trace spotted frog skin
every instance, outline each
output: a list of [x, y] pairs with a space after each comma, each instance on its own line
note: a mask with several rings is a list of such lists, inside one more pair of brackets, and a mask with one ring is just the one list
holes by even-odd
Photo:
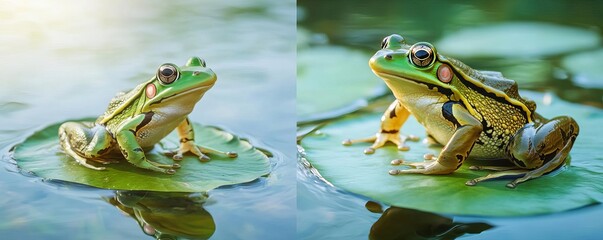
[[472, 186], [484, 180], [520, 176], [509, 183], [506, 187], [513, 188], [525, 181], [539, 177], [556, 169], [563, 165], [579, 132], [579, 127], [572, 117], [562, 116], [546, 119], [535, 112], [536, 106], [534, 102], [520, 97], [515, 81], [504, 78], [501, 73], [475, 70], [457, 60], [439, 54], [431, 43], [421, 42], [409, 46], [400, 35], [395, 34], [385, 38], [382, 43], [382, 48], [370, 59], [369, 64], [373, 72], [384, 80], [396, 98], [383, 115], [380, 130], [374, 137], [344, 141], [344, 145], [360, 142], [373, 142], [372, 146], [364, 151], [369, 155], [389, 141], [396, 144], [400, 150], [408, 150], [405, 141], [415, 137], [401, 136], [399, 130], [411, 114], [427, 129], [428, 139], [444, 146], [438, 156], [426, 155], [424, 162], [391, 161], [395, 165], [400, 164], [407, 165], [411, 169], [391, 170], [389, 174], [449, 174], [457, 170], [468, 157], [479, 160], [505, 159], [511, 162], [512, 166], [471, 166], [471, 170], [493, 170], [491, 174], [468, 181], [466, 185]]
[[114, 162], [108, 156], [115, 153], [120, 154], [130, 163], [141, 168], [173, 175], [180, 164], [163, 164], [152, 161], [145, 156], [145, 151], [151, 149], [157, 143], [175, 129], [180, 136], [180, 148], [173, 153], [173, 160], [181, 160], [184, 153], [190, 152], [198, 156], [201, 161], [209, 161], [208, 153], [222, 155], [235, 158], [237, 154], [233, 152], [224, 152], [196, 145], [194, 141], [195, 136], [193, 128], [188, 118], [195, 105], [214, 84], [217, 78], [213, 71], [206, 67], [205, 61], [197, 57], [192, 57], [184, 66], [180, 67], [170, 63], [163, 64], [159, 67], [155, 76], [149, 80], [139, 85], [129, 92], [119, 94], [110, 102], [106, 112], [94, 122], [66, 122], [59, 127], [59, 137], [62, 149], [82, 165], [91, 169], [102, 170], [106, 168], [92, 165], [89, 160], [103, 164]]

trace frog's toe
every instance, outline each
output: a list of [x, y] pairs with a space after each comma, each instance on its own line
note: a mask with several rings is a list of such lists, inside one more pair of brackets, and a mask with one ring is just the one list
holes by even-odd
[[417, 142], [421, 139], [418, 136], [414, 135], [408, 135], [407, 137], [406, 135], [405, 141], [410, 141]]
[[202, 154], [199, 156], [199, 160], [202, 162], [208, 162], [210, 161], [210, 157], [206, 156], [208, 155]]
[[479, 171], [477, 170], [481, 170], [483, 169], [479, 166], [477, 166], [473, 165], [469, 167], [470, 170]]
[[181, 165], [177, 163], [173, 163], [175, 164], [172, 164], [171, 168], [176, 169], [182, 168], [181, 167]]
[[389, 163], [392, 165], [399, 165], [403, 163], [405, 161], [402, 159], [397, 159], [393, 160]]
[[234, 152], [226, 152], [226, 155], [230, 158], [234, 158], [238, 157], [238, 153]]
[[468, 181], [464, 184], [467, 186], [474, 186], [479, 182], [474, 179], [473, 179]]
[[397, 147], [399, 151], [409, 151], [410, 149], [410, 147], [406, 145], [402, 144], [400, 145], [397, 146]]
[[412, 168], [423, 169], [425, 168], [426, 162], [401, 162], [402, 165], [408, 166]]
[[364, 150], [365, 155], [366, 154], [373, 154], [375, 151], [375, 149], [371, 147], [367, 148]]
[[181, 153], [177, 153], [173, 155], [172, 158], [174, 160], [179, 161], [183, 159], [183, 154]]
[[166, 173], [170, 175], [172, 175], [176, 173], [176, 170], [174, 169], [166, 169], [165, 172]]

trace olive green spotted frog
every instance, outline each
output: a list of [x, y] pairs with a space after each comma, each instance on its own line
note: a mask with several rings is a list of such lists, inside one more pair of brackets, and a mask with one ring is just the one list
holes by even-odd
[[180, 148], [173, 153], [173, 160], [181, 160], [184, 153], [190, 152], [198, 156], [201, 161], [208, 161], [209, 157], [205, 154], [214, 154], [227, 156], [233, 158], [238, 156], [236, 152], [224, 152], [214, 149], [196, 145], [194, 129], [188, 117], [195, 105], [217, 80], [215, 73], [207, 67], [205, 61], [197, 57], [191, 57], [184, 66], [180, 67], [170, 63], [162, 64], [157, 70], [155, 76], [126, 93], [121, 93], [111, 100], [107, 109], [95, 122], [67, 122], [62, 124], [59, 129], [59, 138], [62, 149], [80, 164], [91, 169], [102, 170], [106, 168], [92, 165], [89, 161], [105, 164], [115, 161], [105, 157], [111, 154], [121, 154], [130, 163], [140, 168], [172, 174], [181, 166], [177, 163], [165, 164], [152, 161], [146, 157], [145, 152], [149, 150], [162, 139], [175, 129], [180, 137]]
[[490, 170], [494, 172], [482, 177], [467, 181], [466, 185], [472, 186], [481, 181], [506, 177], [515, 178], [506, 186], [513, 189], [520, 183], [539, 177], [556, 169], [564, 164], [579, 132], [579, 128], [575, 120], [568, 116], [561, 116], [550, 119], [545, 118], [535, 112], [536, 105], [533, 101], [522, 98], [519, 94], [516, 82], [506, 78], [499, 72], [475, 70], [457, 60], [437, 53], [436, 49], [431, 43], [421, 42], [409, 45], [402, 36], [394, 34], [385, 38], [382, 42], [381, 49], [369, 60], [369, 66], [376, 75], [383, 79], [396, 98], [383, 115], [380, 129], [376, 135], [368, 138], [344, 141], [344, 145], [360, 142], [369, 142], [373, 143], [364, 153], [370, 154], [388, 142], [393, 142], [401, 150], [408, 150], [405, 140], [415, 140], [415, 137], [400, 135], [400, 129], [411, 114], [427, 129], [427, 140], [444, 146], [437, 156], [425, 155], [425, 161], [411, 162], [400, 160], [391, 161], [393, 165], [404, 164], [410, 169], [391, 170], [389, 174], [450, 174], [459, 168], [468, 157], [479, 160], [507, 159], [511, 163], [507, 166], [470, 166], [471, 170]]

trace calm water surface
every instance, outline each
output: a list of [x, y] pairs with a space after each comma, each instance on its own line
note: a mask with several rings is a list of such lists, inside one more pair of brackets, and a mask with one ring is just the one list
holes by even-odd
[[[0, 11], [0, 68], [5, 74], [0, 83], [0, 142], [4, 170], [0, 177], [0, 191], [5, 195], [0, 202], [0, 239], [140, 239], [149, 238], [134, 218], [112, 205], [116, 198], [126, 205], [142, 201], [153, 202], [159, 211], [177, 212], [183, 208], [200, 213], [192, 217], [147, 216], [147, 221], [165, 225], [175, 232], [186, 230], [188, 225], [197, 225], [197, 229], [210, 226], [207, 232], [196, 235], [201, 238], [230, 239], [292, 239], [295, 234], [296, 193], [294, 172], [295, 152], [294, 138], [295, 122], [295, 2], [275, 0], [257, 1], [77, 1], [73, 0], [51, 1], [20, 1], [2, 0]], [[183, 65], [190, 56], [201, 56], [218, 75], [218, 82], [197, 105], [190, 118], [200, 123], [220, 126], [250, 140], [254, 144], [274, 153], [272, 174], [254, 182], [209, 191], [206, 202], [201, 194], [191, 198], [176, 197], [169, 200], [172, 196], [159, 196], [94, 189], [78, 185], [44, 181], [38, 178], [20, 174], [6, 155], [10, 147], [19, 142], [36, 130], [57, 122], [102, 114], [110, 99], [118, 92], [129, 89], [151, 77], [160, 64], [167, 62]], [[132, 210], [121, 204], [121, 209], [134, 215]], [[169, 203], [183, 202], [181, 206], [169, 206]]]
[[[368, 59], [378, 48], [382, 38], [393, 33], [403, 34], [412, 43], [419, 41], [433, 42], [463, 28], [506, 22], [542, 22], [591, 30], [600, 33], [603, 23], [597, 13], [603, 6], [596, 1], [580, 1], [580, 4], [570, 1], [553, 1], [543, 5], [535, 1], [491, 1], [472, 4], [466, 1], [389, 1], [376, 4], [366, 1], [340, 1], [298, 1], [298, 29], [309, 32], [309, 46], [342, 46], [355, 51], [364, 50]], [[566, 212], [540, 216], [503, 218], [442, 215], [374, 204], [370, 199], [341, 190], [322, 181], [299, 162], [298, 167], [298, 213], [297, 231], [301, 239], [366, 239], [369, 235], [375, 239], [432, 239], [415, 235], [423, 231], [433, 230], [451, 223], [483, 223], [494, 227], [474, 235], [463, 235], [464, 239], [599, 239], [603, 224], [598, 220], [603, 213], [603, 208], [600, 204]], [[513, 62], [520, 59], [499, 59], [495, 57], [482, 61], [478, 59], [462, 60], [477, 69], [505, 70], [504, 62]], [[519, 83], [534, 89], [551, 91], [563, 96], [575, 87], [553, 81], [546, 81], [532, 85]], [[559, 60], [559, 55], [537, 59], [548, 64], [556, 64]], [[587, 103], [590, 89], [580, 89], [578, 95]], [[459, 232], [470, 232], [485, 225], [458, 228]], [[594, 93], [595, 105], [601, 106], [601, 91]], [[433, 239], [450, 239], [462, 235], [453, 233]], [[376, 213], [374, 209], [380, 207], [389, 214]], [[545, 76], [554, 76], [550, 68]], [[302, 46], [298, 51], [305, 51]], [[422, 226], [422, 221], [429, 224]], [[570, 101], [576, 98], [567, 97]]]

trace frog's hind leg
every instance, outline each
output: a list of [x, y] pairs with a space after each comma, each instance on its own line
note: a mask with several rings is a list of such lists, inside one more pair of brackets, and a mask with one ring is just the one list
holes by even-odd
[[[66, 122], [60, 126], [59, 133], [60, 145], [64, 151], [81, 165], [94, 170], [104, 170], [104, 167], [97, 167], [88, 163], [88, 160], [96, 159], [111, 150], [111, 143], [112, 139], [105, 129], [100, 126], [95, 126], [94, 123], [86, 122], [82, 123], [76, 122]], [[108, 163], [111, 161], [106, 161], [98, 160], [98, 162], [104, 163]]]
[[501, 178], [510, 177], [515, 176], [513, 177], [519, 176], [523, 176], [530, 170], [522, 169], [511, 169], [513, 170], [508, 170], [491, 173], [485, 176], [480, 177], [470, 180], [465, 183], [468, 186], [473, 186], [480, 182], [488, 180], [491, 180]]
[[531, 170], [523, 176], [507, 184], [507, 187], [514, 188], [519, 184], [528, 180], [540, 177], [545, 174], [549, 173], [562, 166], [566, 160], [568, 155], [579, 132], [579, 128], [575, 120], [570, 117], [565, 116], [561, 116], [548, 121], [544, 120], [536, 127], [532, 124], [527, 125], [518, 131], [508, 148], [508, 153], [511, 160], [519, 167]]
[[511, 188], [515, 188], [519, 184], [531, 179], [536, 178], [553, 171], [560, 167], [565, 161], [570, 150], [573, 144], [574, 140], [572, 140], [567, 142], [565, 146], [548, 162], [539, 168], [530, 171], [523, 176], [514, 180], [506, 185], [507, 187]]

